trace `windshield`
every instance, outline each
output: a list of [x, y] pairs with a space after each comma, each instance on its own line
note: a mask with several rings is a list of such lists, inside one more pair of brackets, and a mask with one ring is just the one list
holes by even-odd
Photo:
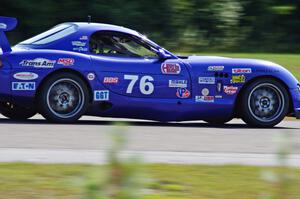
[[20, 43], [26, 45], [26, 44], [37, 45], [41, 45], [49, 43], [57, 40], [72, 34], [77, 31], [76, 27], [75, 25], [67, 24], [62, 24], [57, 26], [47, 31], [36, 36], [26, 40]]

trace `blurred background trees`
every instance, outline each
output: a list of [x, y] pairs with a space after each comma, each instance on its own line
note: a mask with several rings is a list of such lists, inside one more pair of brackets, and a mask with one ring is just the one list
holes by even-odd
[[206, 52], [210, 51], [251, 52], [283, 52], [296, 53], [300, 52], [300, 0], [213, 0], [165, 0], [161, 1], [141, 0], [91, 0], [87, 1], [77, 0], [51, 1], [52, 0], [1, 0], [0, 15], [7, 16], [13, 16], [19, 18], [19, 25], [17, 29], [8, 35], [13, 44], [43, 31], [59, 23], [69, 21], [87, 21], [87, 15], [92, 15], [94, 22], [108, 23], [125, 26], [139, 31], [166, 48], [180, 52]]

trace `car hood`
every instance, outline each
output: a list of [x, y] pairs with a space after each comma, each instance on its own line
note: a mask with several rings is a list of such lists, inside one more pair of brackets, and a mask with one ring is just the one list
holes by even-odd
[[233, 67], [258, 67], [262, 66], [267, 67], [278, 67], [282, 68], [283, 67], [275, 63], [269, 61], [254, 59], [234, 58], [223, 57], [215, 56], [190, 56], [186, 59], [183, 61], [193, 67], [206, 66], [219, 65]]
[[254, 59], [232, 58], [213, 56], [190, 56], [181, 60], [190, 68], [191, 74], [197, 77], [204, 74], [208, 74], [210, 72], [215, 72], [207, 70], [211, 66], [224, 66], [222, 72], [228, 73], [230, 76], [232, 73], [232, 68], [251, 68], [252, 72], [249, 74], [245, 74], [249, 80], [252, 78], [259, 76], [263, 76], [267, 75], [275, 77], [282, 80], [288, 86], [291, 88], [296, 88], [298, 80], [285, 68], [275, 63], [269, 61]]

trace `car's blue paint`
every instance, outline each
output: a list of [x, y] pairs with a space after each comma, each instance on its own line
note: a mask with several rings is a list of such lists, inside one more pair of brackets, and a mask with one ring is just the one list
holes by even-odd
[[[153, 59], [114, 57], [95, 55], [88, 51], [82, 51], [74, 50], [73, 41], [85, 42], [84, 47], [88, 48], [90, 36], [94, 33], [100, 31], [114, 31], [129, 34], [148, 43], [158, 51], [162, 48], [137, 32], [123, 27], [104, 24], [90, 23], [68, 23], [77, 26], [77, 32], [46, 45], [16, 45], [11, 52], [7, 52], [3, 38], [0, 42], [2, 48], [4, 48], [1, 58], [3, 65], [0, 69], [0, 101], [6, 101], [25, 106], [34, 107], [36, 103], [35, 99], [42, 83], [49, 75], [61, 70], [74, 71], [81, 75], [88, 84], [91, 92], [109, 90], [109, 102], [113, 105], [105, 110], [101, 105], [103, 101], [94, 100], [94, 95], [91, 96], [91, 106], [86, 114], [107, 117], [118, 117], [148, 119], [162, 121], [176, 121], [206, 119], [220, 117], [226, 118], [233, 115], [239, 92], [253, 79], [264, 76], [277, 78], [283, 82], [289, 90], [292, 100], [295, 114], [300, 108], [300, 91], [297, 86], [298, 81], [291, 73], [281, 66], [267, 61], [244, 59], [234, 59], [221, 57], [193, 56], [185, 58], [180, 58], [165, 50], [166, 54], [172, 55], [168, 60]], [[23, 60], [34, 60], [39, 58], [56, 61], [52, 68], [42, 68], [24, 65]], [[170, 87], [169, 80], [186, 81], [186, 88], [191, 95], [184, 97], [178, 97], [176, 87]], [[154, 91], [150, 94], [141, 93], [140, 82], [145, 75], [153, 78]], [[36, 83], [36, 91], [28, 90], [20, 91], [12, 90], [12, 82], [32, 82]], [[179, 65], [181, 69], [180, 74], [162, 74], [162, 68], [163, 64]], [[13, 75], [24, 72], [30, 72], [38, 74], [38, 78], [33, 80], [16, 80]], [[127, 92], [130, 80], [126, 79], [127, 75], [136, 75], [138, 79], [131, 92]], [[216, 79], [213, 84], [199, 84], [199, 77]], [[232, 83], [232, 76], [244, 75], [245, 83]], [[224, 87], [236, 86], [237, 92], [230, 95], [224, 93]], [[60, 58], [75, 60], [72, 65], [57, 64]], [[233, 69], [251, 69], [251, 73], [239, 74], [233, 74]], [[195, 100], [204, 95], [215, 97], [213, 102], [206, 98], [206, 102]], [[104, 83], [104, 78], [115, 78], [115, 83]], [[209, 67], [225, 67], [219, 71], [210, 71]], [[222, 90], [217, 90], [220, 84]]]
[[6, 37], [4, 32], [6, 31], [10, 31], [14, 29], [17, 25], [17, 20], [16, 18], [6, 17], [0, 16], [0, 45], [2, 49], [3, 52], [10, 52], [11, 50], [9, 43]]

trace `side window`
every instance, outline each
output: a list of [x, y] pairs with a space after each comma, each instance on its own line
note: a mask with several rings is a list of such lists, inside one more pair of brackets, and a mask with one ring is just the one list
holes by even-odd
[[90, 43], [90, 50], [92, 53], [100, 55], [130, 57], [139, 57], [152, 58], [157, 57], [157, 53], [153, 50], [151, 46], [140, 40], [130, 35], [120, 33], [108, 32], [98, 32], [91, 36]]

